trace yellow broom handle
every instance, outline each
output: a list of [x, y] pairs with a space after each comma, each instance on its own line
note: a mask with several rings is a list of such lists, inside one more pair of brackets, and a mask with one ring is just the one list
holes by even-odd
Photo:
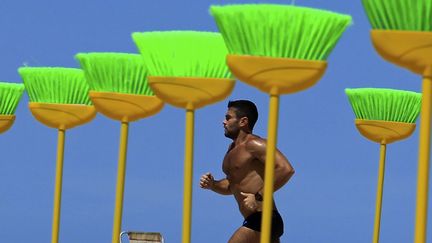
[[419, 157], [417, 191], [415, 233], [415, 243], [426, 243], [426, 233], [427, 215], [428, 193], [429, 174], [430, 144], [430, 134], [431, 112], [431, 99], [432, 81], [430, 76], [424, 78], [422, 88], [422, 97], [420, 129]]
[[191, 227], [191, 219], [192, 197], [192, 188], [193, 166], [193, 154], [194, 132], [194, 110], [188, 109], [186, 112], [186, 121], [185, 144], [185, 154], [184, 177], [184, 185], [183, 208], [183, 214], [182, 243], [190, 243]]
[[185, 149], [184, 182], [183, 209], [182, 237], [182, 243], [190, 243], [191, 235], [191, 220], [192, 198], [192, 188], [193, 166], [193, 160], [194, 126], [194, 110], [188, 109], [186, 112], [186, 120], [185, 143]]
[[374, 224], [373, 243], [379, 243], [381, 214], [382, 208], [383, 189], [384, 181], [385, 168], [386, 148], [386, 144], [381, 144], [380, 147], [380, 159], [379, 164], [378, 181], [376, 199], [375, 221]]
[[65, 130], [59, 128], [58, 133], [57, 153], [56, 170], [55, 186], [54, 203], [53, 217], [52, 232], [52, 238], [51, 243], [57, 243], [59, 238], [60, 215], [61, 207], [62, 180], [64, 154], [65, 134]]
[[118, 171], [117, 175], [116, 196], [115, 203], [114, 220], [112, 240], [113, 243], [118, 243], [120, 238], [122, 218], [123, 200], [125, 179], [126, 165], [127, 150], [128, 134], [128, 122], [121, 122], [121, 136], [119, 152]]
[[265, 168], [264, 182], [263, 209], [263, 213], [261, 225], [261, 231], [260, 242], [265, 243], [270, 242], [271, 234], [271, 221], [272, 217], [273, 197], [274, 175], [275, 153], [277, 137], [278, 116], [279, 102], [279, 95], [270, 95], [269, 121], [268, 122], [268, 135], [266, 155]]

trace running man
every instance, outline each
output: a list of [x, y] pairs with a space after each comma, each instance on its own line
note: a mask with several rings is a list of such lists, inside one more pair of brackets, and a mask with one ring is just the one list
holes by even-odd
[[[244, 218], [244, 222], [231, 237], [228, 243], [258, 243], [260, 239], [262, 207], [266, 150], [267, 145], [266, 140], [251, 133], [258, 118], [258, 112], [254, 103], [247, 100], [238, 100], [228, 102], [228, 108], [223, 123], [225, 136], [233, 140], [223, 160], [222, 168], [227, 177], [220, 180], [215, 180], [211, 173], [204, 174], [200, 179], [200, 187], [211, 190], [222, 195], [234, 195], [240, 211]], [[274, 181], [274, 191], [279, 189], [288, 182], [294, 173], [293, 168], [287, 159], [280, 151], [276, 149]], [[271, 238], [274, 243], [280, 242], [279, 239], [283, 232], [283, 221], [279, 213], [273, 199], [272, 225]]]

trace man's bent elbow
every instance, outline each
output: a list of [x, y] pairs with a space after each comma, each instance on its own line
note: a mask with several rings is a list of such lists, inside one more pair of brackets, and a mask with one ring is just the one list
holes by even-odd
[[287, 181], [295, 174], [295, 170], [291, 167], [292, 168], [288, 167], [285, 169], [285, 174], [284, 172], [286, 179], [287, 177]]
[[293, 167], [288, 164], [278, 164], [275, 169], [277, 172], [278, 176], [283, 183], [284, 184], [289, 181], [290, 178], [294, 175], [295, 171]]
[[291, 177], [295, 174], [295, 170], [293, 169], [291, 169], [289, 173], [290, 177]]

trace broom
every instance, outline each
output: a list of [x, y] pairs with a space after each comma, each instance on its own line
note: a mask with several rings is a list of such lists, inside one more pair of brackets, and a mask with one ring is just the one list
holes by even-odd
[[263, 212], [261, 232], [261, 242], [269, 242], [270, 236], [273, 187], [275, 146], [276, 147], [279, 100], [279, 95], [297, 92], [310, 87], [316, 83], [325, 72], [326, 65], [325, 61], [346, 28], [351, 22], [351, 16], [315, 9], [284, 5], [262, 4], [246, 4], [242, 5], [212, 6], [210, 10], [223, 36], [230, 54], [227, 58], [228, 65], [235, 76], [239, 79], [270, 95], [270, 103], [268, 129], [268, 134], [264, 181], [264, 193]]
[[408, 0], [400, 0], [396, 1], [388, 0], [362, 0], [363, 5], [373, 29], [371, 32], [371, 38], [376, 51], [386, 60], [423, 76], [422, 92], [423, 96], [422, 101], [420, 125], [419, 158], [416, 206], [415, 237], [415, 243], [426, 243], [427, 206], [428, 202], [429, 167], [430, 155], [430, 131], [432, 99], [432, 20], [432, 1], [428, 0], [420, 0], [416, 1]]
[[15, 119], [15, 111], [24, 91], [24, 85], [22, 84], [0, 82], [0, 134], [6, 131], [12, 126]]
[[57, 243], [59, 235], [61, 200], [62, 180], [63, 165], [65, 136], [66, 130], [90, 121], [95, 117], [96, 112], [90, 101], [88, 94], [89, 88], [85, 80], [82, 70], [70, 68], [32, 67], [23, 67], [18, 69], [18, 71], [22, 78], [30, 99], [29, 107], [34, 117], [43, 124], [49, 127], [58, 129], [58, 137], [54, 204], [53, 222], [52, 231], [52, 243]]
[[385, 167], [386, 145], [398, 140], [404, 139], [411, 135], [415, 128], [415, 122], [419, 114], [421, 105], [421, 94], [409, 91], [389, 89], [367, 88], [359, 88], [357, 89], [346, 89], [345, 91], [348, 97], [356, 118], [355, 124], [362, 135], [371, 140], [380, 144], [380, 155], [376, 204], [375, 218], [373, 236], [373, 243], [379, 243], [382, 202]]
[[222, 100], [231, 93], [235, 81], [231, 79], [231, 75], [225, 62], [227, 51], [220, 33], [188, 31], [168, 31], [166, 32], [155, 32], [133, 33], [133, 38], [145, 61], [150, 73], [150, 84], [157, 96], [172, 105], [186, 110], [185, 154], [183, 208], [182, 243], [190, 243], [192, 203], [193, 154], [194, 132], [194, 111], [199, 108]]
[[153, 92], [148, 85], [147, 76], [148, 73], [141, 56], [136, 54], [120, 53], [78, 53], [76, 57], [84, 71], [90, 88], [90, 97], [97, 110], [106, 116], [110, 118], [121, 122], [121, 131], [119, 151], [118, 167], [115, 204], [113, 225], [112, 242], [115, 243], [119, 242], [121, 230], [123, 202], [124, 188], [126, 169], [126, 163], [129, 123], [158, 113], [162, 109], [163, 105], [161, 100], [154, 96]]

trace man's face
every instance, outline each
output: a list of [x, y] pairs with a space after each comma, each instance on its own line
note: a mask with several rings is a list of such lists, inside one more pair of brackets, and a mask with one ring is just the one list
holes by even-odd
[[224, 131], [224, 135], [229, 138], [233, 139], [236, 138], [240, 130], [240, 125], [239, 123], [240, 121], [237, 116], [235, 112], [235, 108], [229, 108], [226, 113], [225, 116], [225, 120], [223, 121]]

